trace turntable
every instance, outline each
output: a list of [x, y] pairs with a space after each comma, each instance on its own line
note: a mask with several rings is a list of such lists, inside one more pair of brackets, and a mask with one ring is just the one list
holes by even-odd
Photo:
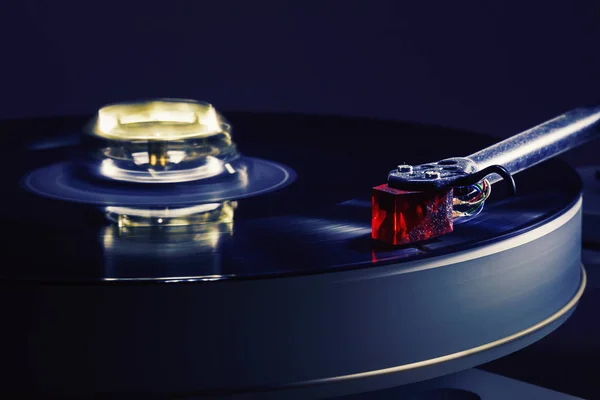
[[552, 156], [595, 137], [600, 113], [593, 108], [573, 111], [494, 146], [492, 138], [451, 129], [369, 119], [285, 114], [221, 113], [208, 103], [170, 99], [110, 105], [94, 116], [2, 121], [4, 174], [2, 263], [0, 269], [6, 350], [3, 356], [2, 391], [54, 396], [143, 396], [174, 398], [234, 397], [325, 398], [401, 386], [411, 390], [420, 382], [463, 371], [523, 348], [554, 331], [573, 313], [587, 283], [581, 262], [582, 188], [578, 173]]

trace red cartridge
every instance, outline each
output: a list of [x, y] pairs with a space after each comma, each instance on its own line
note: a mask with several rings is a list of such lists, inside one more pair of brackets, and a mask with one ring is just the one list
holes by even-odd
[[386, 183], [373, 188], [372, 195], [372, 238], [393, 245], [405, 244], [425, 240], [443, 235], [453, 231], [453, 189], [451, 188], [436, 191], [418, 192], [406, 191], [390, 188]]

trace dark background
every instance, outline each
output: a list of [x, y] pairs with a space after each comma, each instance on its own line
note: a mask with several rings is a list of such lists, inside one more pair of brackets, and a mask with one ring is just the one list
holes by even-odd
[[4, 0], [0, 6], [0, 68], [2, 101], [0, 119], [34, 116], [89, 113], [105, 103], [148, 97], [182, 97], [210, 101], [222, 110], [286, 111], [350, 115], [416, 121], [502, 135], [514, 133], [578, 105], [600, 104], [600, 1], [590, 0], [582, 2], [464, 1], [227, 1], [168, 1], [148, 0], [116, 1]]
[[[0, 4], [0, 119], [91, 113], [105, 103], [151, 97], [181, 97], [210, 101], [221, 110], [272, 111], [348, 115], [411, 121], [465, 129], [500, 136], [508, 136], [577, 106], [600, 104], [600, 1], [421, 1], [166, 1], [63, 1], [3, 0]], [[582, 395], [597, 393], [593, 371], [573, 371], [598, 355], [597, 339], [592, 339], [586, 326], [595, 316], [597, 294], [590, 295], [572, 320], [561, 330], [538, 345], [488, 366], [490, 370], [570, 393]], [[572, 153], [570, 160], [580, 163], [598, 163], [598, 142]]]

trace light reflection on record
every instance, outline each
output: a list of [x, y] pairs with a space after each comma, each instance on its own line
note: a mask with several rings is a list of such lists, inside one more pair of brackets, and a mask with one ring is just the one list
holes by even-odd
[[[4, 197], [3, 227], [9, 234], [5, 240], [5, 258], [19, 260], [18, 267], [6, 262], [0, 268], [1, 279], [61, 282], [98, 282], [120, 280], [188, 281], [192, 279], [253, 279], [330, 272], [356, 268], [372, 268], [458, 252], [523, 232], [560, 214], [578, 198], [580, 190], [576, 173], [554, 159], [517, 175], [518, 196], [510, 199], [503, 195], [501, 184], [477, 218], [457, 226], [450, 235], [402, 247], [390, 247], [372, 241], [370, 237], [371, 205], [369, 197], [372, 187], [382, 182], [390, 168], [389, 161], [396, 163], [400, 154], [413, 164], [465, 153], [489, 145], [491, 140], [476, 134], [384, 121], [303, 116], [272, 116], [232, 113], [232, 124], [239, 127], [238, 143], [245, 153], [259, 158], [241, 157], [232, 162], [233, 168], [247, 168], [248, 184], [222, 186], [223, 180], [203, 181], [201, 188], [193, 182], [170, 184], [134, 184], [83, 179], [81, 172], [60, 161], [66, 159], [65, 151], [59, 149], [40, 152], [25, 151], [9, 154], [5, 178], [8, 191]], [[214, 221], [206, 203], [219, 203], [233, 198], [237, 203], [228, 231], [204, 229], [203, 222]], [[74, 130], [81, 120], [59, 119], [56, 129]], [[195, 210], [193, 219], [177, 214], [187, 206]], [[126, 221], [118, 216], [130, 213], [134, 218]], [[130, 209], [147, 210], [146, 214], [132, 213]], [[547, 184], [546, 176], [555, 177], [551, 186]], [[182, 216], [186, 223], [176, 228]], [[48, 197], [70, 201], [48, 201]], [[19, 181], [29, 190], [20, 190]], [[207, 217], [196, 215], [208, 211]]]
[[71, 202], [100, 205], [139, 206], [192, 205], [202, 203], [211, 203], [254, 196], [280, 189], [292, 183], [296, 174], [289, 168], [279, 163], [253, 158], [243, 157], [231, 163], [237, 174], [229, 180], [200, 181], [175, 184], [167, 184], [170, 186], [117, 183], [91, 180], [79, 171], [76, 164], [65, 162], [54, 164], [34, 170], [23, 179], [22, 184], [26, 189], [40, 196]]

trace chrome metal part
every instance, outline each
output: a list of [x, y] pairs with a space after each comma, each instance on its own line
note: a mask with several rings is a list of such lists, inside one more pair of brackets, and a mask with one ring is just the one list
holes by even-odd
[[[414, 166], [411, 171], [392, 170], [388, 176], [388, 185], [396, 189], [413, 190], [437, 189], [449, 186], [457, 186], [459, 181], [469, 175], [476, 173], [493, 166], [502, 166], [511, 174], [515, 174], [583, 144], [600, 136], [600, 107], [588, 107], [575, 109], [530, 129], [468, 156], [451, 158], [435, 162]], [[502, 179], [499, 174], [493, 173], [487, 178], [490, 183], [494, 183]], [[434, 178], [432, 172], [439, 172], [440, 178]]]

